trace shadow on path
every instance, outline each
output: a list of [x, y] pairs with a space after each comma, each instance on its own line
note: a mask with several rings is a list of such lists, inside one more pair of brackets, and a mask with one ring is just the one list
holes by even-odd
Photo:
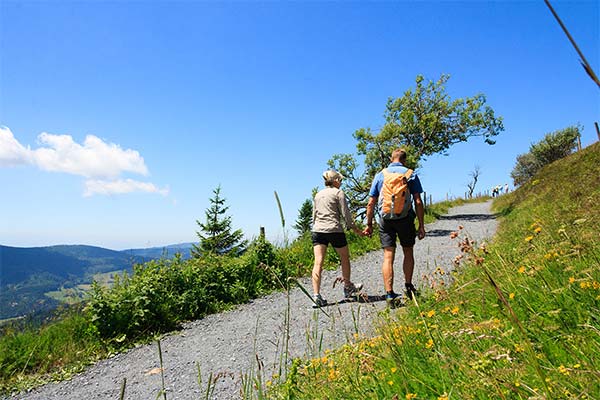
[[368, 296], [364, 295], [366, 296], [361, 296], [357, 299], [344, 299], [337, 301], [328, 301], [326, 305], [321, 307], [317, 307], [316, 305], [313, 305], [313, 308], [320, 308], [327, 307], [344, 304], [351, 303], [371, 303], [385, 301], [385, 295], [372, 295]]
[[493, 219], [496, 219], [500, 214], [457, 214], [455, 215], [447, 215], [438, 217], [438, 219], [443, 220], [457, 220], [475, 222]]
[[434, 229], [436, 230], [427, 231], [426, 234], [427, 237], [439, 237], [448, 236], [454, 231], [450, 230], [440, 229]]

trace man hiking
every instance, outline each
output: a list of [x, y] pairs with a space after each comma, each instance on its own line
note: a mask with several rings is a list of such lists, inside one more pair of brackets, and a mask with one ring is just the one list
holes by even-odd
[[[392, 152], [390, 165], [377, 174], [373, 180], [369, 195], [369, 201], [367, 207], [367, 226], [363, 232], [369, 236], [373, 231], [373, 221], [375, 205], [378, 204], [379, 222], [379, 232], [381, 244], [384, 251], [384, 258], [382, 268], [382, 272], [387, 303], [394, 305], [399, 295], [393, 290], [394, 272], [393, 265], [396, 248], [396, 239], [398, 238], [402, 247], [404, 257], [403, 262], [406, 296], [411, 299], [416, 295], [417, 291], [412, 282], [414, 267], [414, 259], [413, 248], [417, 235], [420, 241], [425, 237], [424, 218], [424, 208], [420, 195], [423, 191], [419, 178], [413, 171], [404, 166], [406, 159], [406, 151], [402, 149], [396, 149]], [[419, 225], [416, 231], [414, 222], [416, 215]]]

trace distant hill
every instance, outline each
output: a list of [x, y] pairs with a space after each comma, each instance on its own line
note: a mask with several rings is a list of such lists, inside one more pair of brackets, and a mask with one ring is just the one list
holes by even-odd
[[181, 254], [183, 259], [187, 259], [191, 258], [191, 250], [194, 244], [195, 243], [181, 243], [161, 247], [157, 247], [134, 249], [123, 250], [122, 252], [126, 254], [144, 257], [152, 259], [169, 258], [173, 258], [177, 253]]
[[79, 245], [62, 245], [43, 247], [21, 248], [0, 245], [0, 320], [56, 307], [59, 303], [44, 294], [48, 292], [91, 282], [95, 274], [116, 271], [131, 270], [133, 265], [161, 258], [172, 258], [177, 253], [181, 253], [184, 258], [190, 258], [191, 242], [161, 247], [117, 251], [95, 246]]

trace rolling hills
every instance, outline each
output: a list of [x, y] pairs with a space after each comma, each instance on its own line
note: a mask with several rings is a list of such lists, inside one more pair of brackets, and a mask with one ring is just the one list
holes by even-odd
[[136, 264], [163, 257], [169, 258], [180, 252], [184, 258], [189, 257], [190, 243], [143, 249], [133, 249], [118, 251], [95, 246], [79, 245], [60, 245], [44, 247], [21, 248], [0, 245], [0, 319], [12, 318], [36, 311], [52, 309], [61, 303], [49, 297], [45, 294], [63, 288], [70, 288], [83, 283], [90, 283], [95, 275], [115, 271], [128, 271]]

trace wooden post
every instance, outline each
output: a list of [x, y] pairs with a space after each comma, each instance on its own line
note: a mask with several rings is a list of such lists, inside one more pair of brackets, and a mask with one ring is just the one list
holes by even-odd
[[580, 134], [577, 138], [578, 144], [577, 142], [578, 147], [578, 151], [581, 151], [582, 150], [581, 139]]
[[599, 126], [597, 122], [593, 123], [595, 124], [596, 131], [598, 136], [599, 142], [600, 140], [600, 130]]
[[424, 199], [424, 208], [428, 207], [427, 206], [427, 195], [425, 191], [424, 193], [424, 197], [423, 195]]
[[432, 195], [430, 195], [430, 199], [429, 203], [431, 206], [432, 202]]
[[265, 237], [265, 229], [264, 227], [260, 227], [260, 233], [259, 235], [261, 239], [264, 239]]

